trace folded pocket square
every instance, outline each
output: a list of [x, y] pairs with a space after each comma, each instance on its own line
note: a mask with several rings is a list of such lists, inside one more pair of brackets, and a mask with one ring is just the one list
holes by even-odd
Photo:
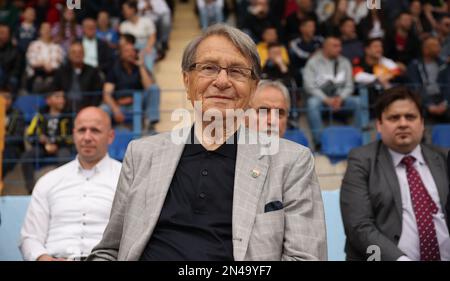
[[273, 201], [266, 204], [264, 210], [265, 213], [279, 210], [283, 209], [283, 203], [279, 201]]

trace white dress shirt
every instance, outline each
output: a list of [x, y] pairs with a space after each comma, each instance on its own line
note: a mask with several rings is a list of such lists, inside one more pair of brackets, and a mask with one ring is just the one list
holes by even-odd
[[20, 249], [25, 260], [36, 260], [40, 255], [47, 254], [55, 257], [70, 258], [88, 255], [96, 244], [100, 241], [109, 219], [112, 204], [122, 164], [106, 155], [92, 170], [84, 170], [79, 163], [78, 158], [48, 173], [39, 179], [33, 191], [32, 198], [21, 230]]
[[156, 28], [153, 22], [150, 18], [139, 17], [138, 22], [134, 23], [128, 20], [124, 21], [120, 24], [119, 30], [121, 34], [128, 33], [136, 37], [136, 47], [139, 49], [146, 47], [148, 39], [151, 36], [156, 32]]
[[97, 67], [98, 65], [98, 57], [97, 40], [96, 38], [92, 39], [88, 39], [89, 38], [83, 38], [82, 43], [84, 51], [84, 63], [93, 67]]
[[[402, 231], [398, 245], [398, 248], [405, 254], [408, 259], [416, 261], [420, 261], [420, 253], [418, 229], [412, 204], [409, 185], [407, 179], [406, 167], [401, 162], [403, 158], [408, 155], [401, 154], [389, 149], [399, 182], [401, 194], [402, 208]], [[414, 167], [418, 172], [429, 194], [437, 206], [438, 210], [437, 214], [433, 215], [433, 220], [435, 227], [441, 255], [441, 260], [450, 260], [450, 240], [448, 228], [446, 224], [445, 217], [442, 209], [438, 192], [436, 185], [430, 170], [427, 164], [424, 160], [420, 146], [419, 144], [409, 155], [413, 156], [416, 160], [414, 163]], [[398, 260], [408, 260], [404, 257]]]

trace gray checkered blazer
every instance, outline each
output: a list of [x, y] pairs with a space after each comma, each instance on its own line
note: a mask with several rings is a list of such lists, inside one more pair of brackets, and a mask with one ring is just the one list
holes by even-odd
[[[327, 260], [326, 235], [323, 206], [319, 185], [314, 169], [314, 160], [309, 149], [281, 138], [279, 145], [279, 152], [274, 155], [261, 155], [261, 144], [238, 144], [233, 202], [232, 227], [234, 260], [238, 261], [247, 260]], [[171, 181], [185, 145], [172, 143], [170, 132], [157, 135], [133, 141], [129, 144], [123, 163], [109, 222], [100, 242], [93, 250], [87, 260], [138, 260], [151, 236], [159, 217]], [[241, 129], [239, 137], [253, 134], [247, 130]], [[267, 208], [268, 203], [276, 208]]]

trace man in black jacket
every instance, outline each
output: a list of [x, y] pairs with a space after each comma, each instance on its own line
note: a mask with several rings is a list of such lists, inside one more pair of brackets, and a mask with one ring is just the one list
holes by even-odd
[[10, 89], [6, 87], [0, 89], [0, 96], [3, 96], [6, 102], [6, 117], [5, 142], [5, 146], [3, 152], [3, 162], [2, 176], [5, 177], [8, 172], [12, 171], [20, 158], [24, 150], [23, 136], [25, 129], [25, 124], [23, 114], [19, 110], [12, 108], [12, 97]]
[[448, 104], [450, 101], [450, 69], [449, 65], [441, 61], [439, 57], [441, 46], [438, 39], [434, 37], [429, 37], [422, 42], [422, 57], [411, 62], [408, 67], [408, 77], [411, 82], [414, 89], [421, 94], [424, 101], [425, 113], [426, 121], [429, 121], [433, 123], [445, 123], [450, 122], [450, 108]]
[[77, 112], [81, 109], [88, 106], [96, 106], [100, 105], [102, 99], [101, 90], [103, 80], [98, 69], [88, 65], [83, 62], [84, 58], [84, 49], [81, 42], [77, 41], [77, 42], [72, 43], [69, 49], [69, 61], [57, 70], [55, 77], [55, 84], [56, 88], [61, 89], [66, 93], [67, 106], [70, 112]]
[[101, 40], [98, 40], [96, 36], [97, 26], [95, 20], [91, 18], [87, 18], [83, 20], [82, 26], [83, 30], [82, 44], [84, 48], [84, 63], [93, 67], [98, 67], [104, 78], [109, 71], [114, 62], [114, 54], [113, 50], [109, 47], [107, 43]]
[[19, 82], [22, 68], [22, 64], [23, 58], [18, 49], [13, 46], [11, 42], [11, 31], [9, 26], [5, 24], [0, 23], [0, 86], [9, 86], [14, 93], [18, 88], [20, 83]]

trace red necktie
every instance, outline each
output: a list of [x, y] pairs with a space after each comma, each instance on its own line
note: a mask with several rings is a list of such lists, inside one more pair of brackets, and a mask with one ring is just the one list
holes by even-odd
[[410, 194], [415, 215], [419, 235], [420, 247], [420, 256], [422, 261], [440, 261], [440, 255], [439, 244], [437, 238], [436, 231], [432, 215], [438, 213], [438, 208], [427, 191], [423, 182], [422, 181], [418, 172], [413, 165], [416, 160], [413, 156], [405, 156], [400, 162], [406, 166], [407, 178], [410, 189]]

